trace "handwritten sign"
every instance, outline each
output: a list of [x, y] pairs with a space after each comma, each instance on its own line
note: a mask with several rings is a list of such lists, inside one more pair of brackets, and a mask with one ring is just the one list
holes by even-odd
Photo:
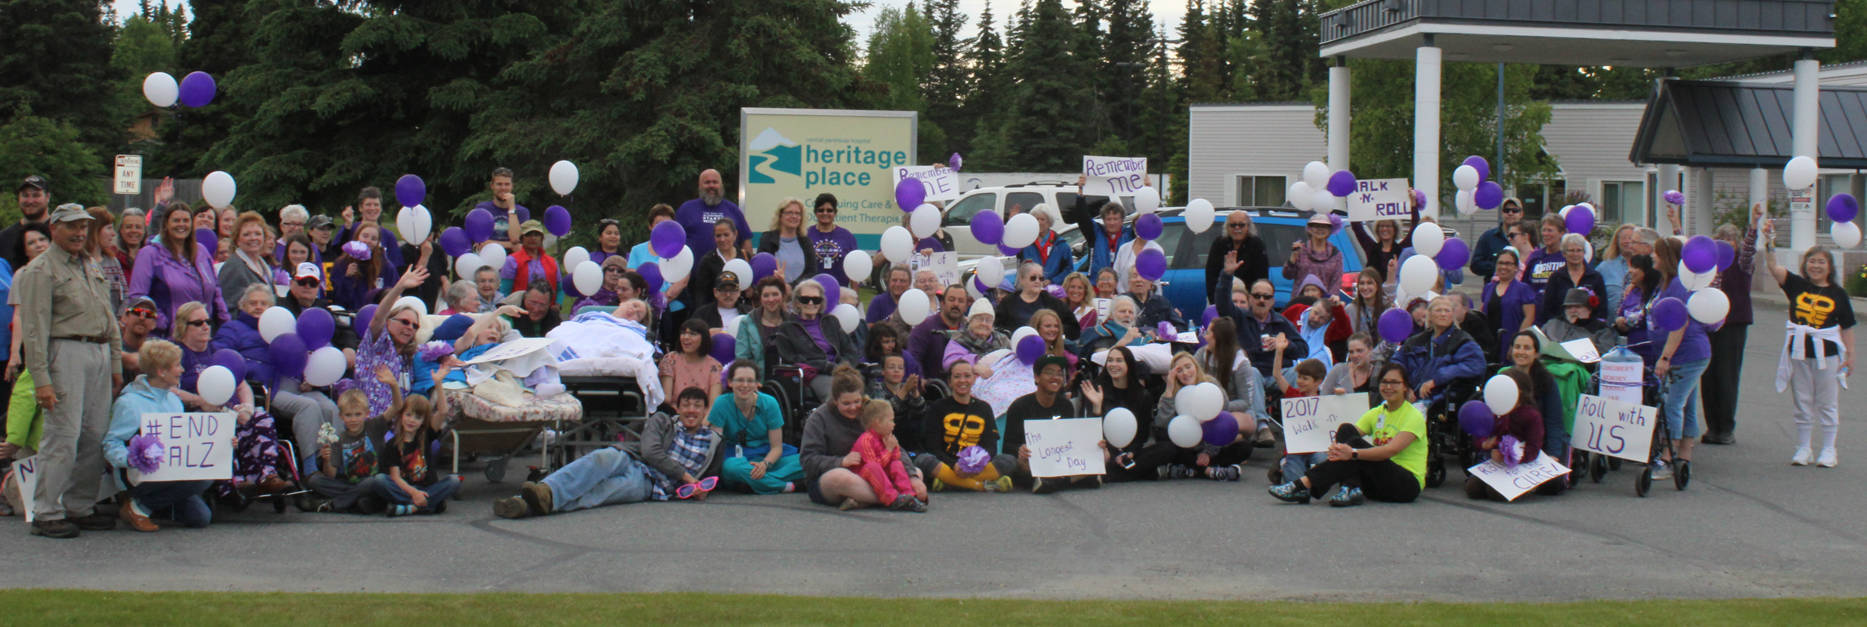
[[[895, 186], [899, 185], [901, 181], [911, 179], [920, 181], [926, 191], [925, 201], [946, 201], [955, 200], [959, 197], [961, 190], [957, 172], [947, 167], [902, 165], [894, 168]], [[913, 210], [911, 207], [903, 210]]]
[[1098, 446], [1103, 432], [1100, 418], [1073, 418], [1049, 420], [1025, 420], [1025, 445], [1029, 448], [1032, 477], [1052, 477], [1105, 474], [1102, 449]]
[[1573, 432], [1573, 445], [1577, 448], [1639, 463], [1646, 463], [1650, 453], [1654, 427], [1658, 418], [1657, 409], [1602, 396], [1583, 394], [1578, 397], [1575, 413]]
[[504, 342], [471, 360], [465, 361], [462, 365], [469, 365], [496, 362], [523, 356], [531, 353], [549, 348], [556, 340], [549, 338], [522, 338]]
[[959, 283], [960, 273], [958, 263], [957, 252], [950, 251], [925, 254], [916, 254], [910, 261], [910, 267], [916, 274], [923, 269], [932, 270], [938, 278], [940, 285], [951, 285]]
[[1600, 392], [1602, 396], [1633, 405], [1640, 405], [1643, 401], [1644, 362], [1639, 360], [1627, 361], [1603, 360], [1600, 364]]
[[142, 415], [140, 433], [158, 436], [164, 454], [158, 469], [146, 475], [132, 468], [127, 471], [131, 483], [231, 479], [233, 471], [232, 454], [237, 424], [236, 414], [229, 412], [197, 412], [193, 413], [146, 413]]
[[1083, 175], [1087, 178], [1083, 189], [1085, 194], [1107, 196], [1130, 195], [1147, 185], [1147, 159], [1136, 157], [1085, 156], [1083, 158]]
[[1359, 392], [1350, 394], [1282, 399], [1283, 423], [1286, 441], [1286, 452], [1292, 454], [1321, 452], [1334, 442], [1335, 433], [1341, 424], [1353, 424], [1369, 410], [1366, 392]]
[[1347, 198], [1348, 220], [1356, 222], [1392, 219], [1405, 219], [1411, 216], [1410, 182], [1405, 178], [1367, 179], [1357, 181], [1357, 190]]
[[36, 455], [23, 460], [16, 460], [13, 464], [13, 477], [17, 483], [25, 522], [30, 523], [35, 519], [34, 499], [38, 474]]
[[1489, 459], [1468, 469], [1471, 475], [1478, 478], [1505, 497], [1507, 501], [1513, 501], [1530, 490], [1544, 483], [1567, 475], [1571, 470], [1549, 455], [1538, 455], [1536, 460], [1508, 467]]

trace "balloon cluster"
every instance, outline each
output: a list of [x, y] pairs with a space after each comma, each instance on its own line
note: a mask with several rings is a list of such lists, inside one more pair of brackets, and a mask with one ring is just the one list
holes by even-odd
[[1499, 208], [1504, 198], [1503, 188], [1497, 182], [1489, 180], [1491, 173], [1489, 164], [1483, 157], [1472, 155], [1466, 158], [1459, 167], [1454, 170], [1453, 181], [1459, 191], [1455, 195], [1455, 207], [1461, 215], [1469, 215], [1479, 209], [1489, 210]]
[[1357, 184], [1355, 176], [1346, 170], [1332, 172], [1326, 164], [1320, 161], [1311, 161], [1303, 168], [1300, 179], [1287, 189], [1287, 198], [1291, 205], [1297, 209], [1321, 212], [1330, 212], [1340, 207], [1339, 199], [1353, 193]]
[[[1585, 237], [1589, 236], [1597, 222], [1597, 210], [1590, 202], [1582, 202], [1576, 204], [1564, 206], [1559, 212], [1559, 216], [1563, 219], [1567, 232], [1583, 235]], [[1592, 259], [1592, 242], [1587, 245], [1586, 257]]]
[[[1416, 254], [1407, 258], [1401, 265], [1399, 272], [1399, 280], [1401, 291], [1409, 295], [1420, 295], [1430, 291], [1439, 277], [1442, 268], [1461, 268], [1470, 258], [1470, 248], [1461, 238], [1447, 238], [1439, 225], [1431, 222], [1422, 222], [1414, 226], [1411, 236], [1412, 247]], [[1382, 326], [1383, 338], [1387, 337], [1386, 327]], [[1410, 330], [1411, 318], [1406, 321]], [[1399, 322], [1394, 323], [1397, 330]]]
[[179, 101], [182, 105], [193, 108], [203, 107], [211, 103], [217, 91], [215, 79], [208, 73], [201, 71], [196, 71], [188, 74], [178, 83], [173, 76], [165, 72], [154, 72], [145, 77], [142, 88], [145, 98], [153, 105], [160, 108], [166, 108], [174, 105]]
[[1704, 324], [1713, 324], [1725, 319], [1730, 307], [1729, 299], [1722, 290], [1713, 288], [1712, 284], [1719, 272], [1729, 268], [1735, 259], [1735, 250], [1727, 243], [1718, 241], [1706, 236], [1700, 235], [1689, 238], [1682, 249], [1678, 270], [1678, 281], [1691, 292], [1685, 302], [1673, 296], [1655, 300], [1648, 317], [1655, 329], [1670, 333], [1686, 326], [1689, 318]]
[[1174, 409], [1178, 415], [1168, 423], [1169, 438], [1174, 444], [1183, 448], [1191, 448], [1204, 443], [1215, 446], [1231, 444], [1239, 435], [1239, 425], [1236, 417], [1223, 410], [1224, 398], [1223, 390], [1215, 383], [1208, 381], [1181, 388], [1174, 399]]
[[1514, 379], [1506, 375], [1501, 374], [1492, 376], [1482, 387], [1482, 400], [1474, 400], [1468, 401], [1459, 407], [1457, 416], [1460, 429], [1476, 439], [1485, 439], [1495, 435], [1498, 416], [1508, 414], [1518, 404], [1520, 391]]
[[1853, 221], [1859, 215], [1860, 205], [1857, 199], [1850, 194], [1840, 193], [1831, 197], [1826, 206], [1827, 214], [1833, 222], [1831, 229], [1831, 236], [1839, 248], [1853, 248], [1859, 245], [1862, 239], [1862, 231], [1859, 225]]

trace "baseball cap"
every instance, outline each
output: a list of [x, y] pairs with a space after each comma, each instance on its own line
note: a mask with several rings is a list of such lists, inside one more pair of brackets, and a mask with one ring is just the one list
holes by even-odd
[[92, 216], [82, 205], [75, 203], [67, 203], [57, 206], [51, 213], [48, 222], [54, 224], [82, 220], [93, 220]]
[[521, 236], [532, 233], [544, 234], [545, 230], [541, 222], [537, 220], [525, 220], [520, 226]]
[[302, 279], [306, 278], [321, 279], [321, 273], [319, 267], [315, 264], [308, 262], [298, 264], [293, 279]]
[[16, 189], [16, 191], [23, 190], [29, 187], [36, 188], [43, 191], [50, 189], [47, 181], [44, 177], [37, 175], [31, 175], [24, 178], [21, 183]]
[[735, 272], [728, 271], [724, 271], [717, 277], [715, 285], [715, 289], [726, 287], [737, 289], [739, 282]]
[[153, 314], [157, 312], [157, 304], [150, 298], [146, 296], [140, 296], [126, 299], [123, 312], [126, 313], [132, 310], [141, 309], [145, 310]]
[[1069, 370], [1069, 362], [1062, 356], [1048, 354], [1039, 358], [1035, 363], [1033, 367], [1033, 374], [1041, 374], [1045, 368], [1053, 364], [1059, 367], [1063, 371], [1066, 376]]
[[320, 214], [311, 216], [307, 221], [306, 228], [311, 229], [334, 228], [334, 221], [328, 216]]

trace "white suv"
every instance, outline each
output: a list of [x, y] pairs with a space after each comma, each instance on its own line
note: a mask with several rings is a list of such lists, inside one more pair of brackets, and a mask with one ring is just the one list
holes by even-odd
[[[1059, 231], [1069, 224], [1069, 212], [1073, 210], [1080, 191], [1074, 183], [1054, 180], [996, 187], [983, 187], [966, 192], [949, 204], [944, 216], [943, 227], [953, 239], [955, 249], [962, 260], [1000, 254], [996, 247], [978, 242], [971, 234], [970, 224], [974, 216], [988, 210], [995, 212], [1002, 218], [1010, 214], [1028, 211], [1039, 204], [1048, 204], [1058, 209], [1065, 222], [1052, 227]], [[1107, 198], [1091, 195], [1089, 204], [1092, 208], [1100, 206]], [[1132, 206], [1132, 197], [1122, 197], [1123, 206]]]

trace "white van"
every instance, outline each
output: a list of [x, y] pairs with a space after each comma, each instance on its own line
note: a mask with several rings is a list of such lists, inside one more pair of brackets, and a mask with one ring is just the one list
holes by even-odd
[[[983, 187], [966, 192], [948, 205], [943, 222], [944, 229], [951, 237], [961, 260], [1001, 254], [996, 247], [978, 242], [971, 234], [970, 225], [973, 217], [984, 211], [995, 211], [1001, 218], [1029, 211], [1038, 204], [1048, 204], [1056, 208], [1065, 221], [1052, 227], [1060, 231], [1069, 223], [1069, 213], [1075, 205], [1080, 190], [1073, 181], [1039, 181], [1030, 183], [993, 187]], [[1097, 209], [1107, 201], [1107, 197], [1090, 195], [1087, 199], [1092, 210]], [[1132, 210], [1132, 197], [1123, 197], [1122, 202]]]

